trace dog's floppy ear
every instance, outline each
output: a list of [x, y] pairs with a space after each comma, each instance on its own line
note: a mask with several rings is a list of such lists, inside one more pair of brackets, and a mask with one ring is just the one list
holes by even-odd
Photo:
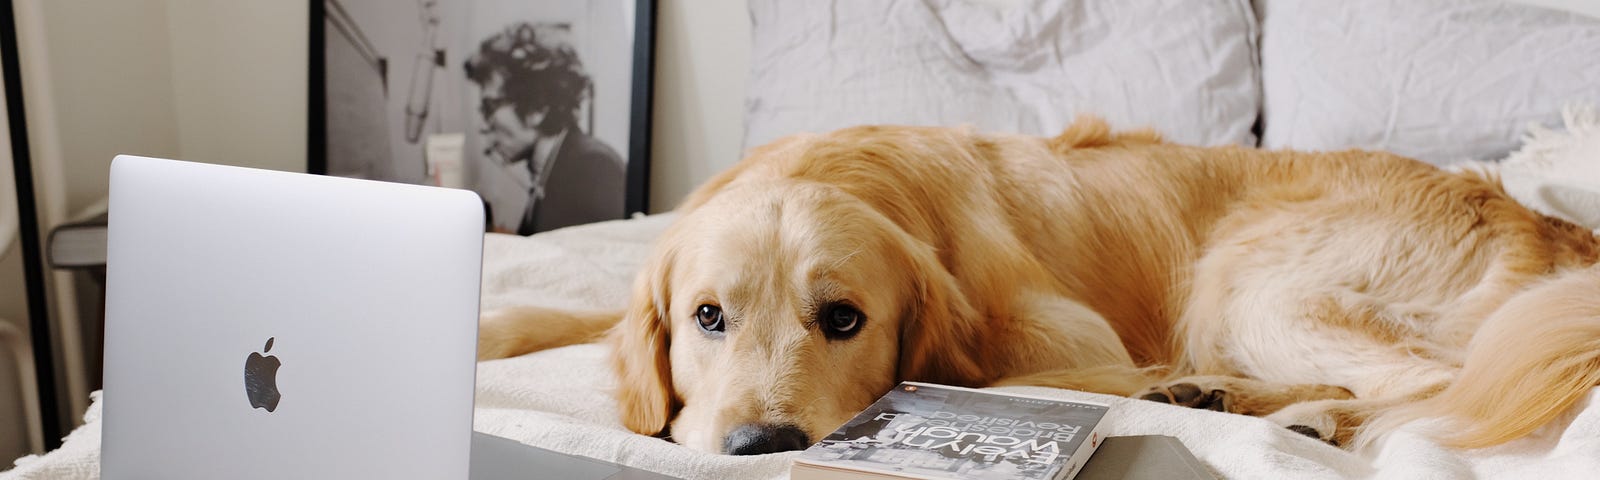
[[900, 336], [900, 380], [924, 381], [955, 385], [984, 386], [994, 379], [982, 370], [977, 357], [981, 356], [980, 328], [985, 320], [967, 299], [955, 278], [937, 261], [932, 248], [913, 240], [907, 251], [913, 288], [911, 305], [902, 321]]
[[619, 382], [616, 394], [623, 424], [635, 433], [656, 436], [663, 432], [672, 416], [680, 406], [672, 384], [669, 358], [670, 326], [664, 314], [668, 311], [666, 278], [670, 256], [665, 252], [658, 252], [636, 278], [629, 306], [622, 319], [609, 333], [609, 342], [612, 347], [613, 366]]

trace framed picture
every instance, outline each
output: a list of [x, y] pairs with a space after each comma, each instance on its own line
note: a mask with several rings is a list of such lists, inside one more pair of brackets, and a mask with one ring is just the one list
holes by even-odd
[[471, 189], [485, 199], [486, 230], [524, 235], [572, 225], [622, 218], [647, 209], [655, 0], [577, 0], [550, 2], [515, 0], [311, 0], [308, 168], [312, 173]]

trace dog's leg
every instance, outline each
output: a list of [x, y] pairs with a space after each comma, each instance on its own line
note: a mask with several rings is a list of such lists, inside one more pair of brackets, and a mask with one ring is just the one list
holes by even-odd
[[[1402, 387], [1393, 387], [1380, 391], [1381, 395], [1358, 399], [1347, 389], [1329, 385], [1284, 385], [1243, 378], [1223, 376], [1193, 376], [1160, 383], [1138, 394], [1138, 398], [1188, 407], [1263, 417], [1292, 431], [1341, 447], [1351, 446], [1352, 439], [1367, 420], [1388, 409], [1432, 396], [1444, 388], [1447, 376], [1436, 376], [1434, 382]], [[1412, 372], [1398, 372], [1409, 378]]]
[[576, 312], [524, 306], [498, 309], [483, 314], [479, 323], [478, 360], [485, 360], [506, 358], [558, 347], [598, 341], [604, 336], [607, 330], [620, 321], [622, 315], [621, 311], [598, 312]]
[[1443, 384], [1420, 389], [1410, 394], [1365, 399], [1321, 400], [1293, 404], [1264, 417], [1265, 418], [1298, 433], [1341, 447], [1350, 446], [1357, 432], [1370, 419], [1382, 411], [1431, 396], [1442, 389]]
[[1349, 399], [1354, 397], [1347, 389], [1329, 385], [1304, 384], [1288, 385], [1271, 383], [1253, 379], [1225, 376], [1204, 375], [1187, 377], [1159, 383], [1140, 392], [1137, 398], [1193, 408], [1257, 416], [1263, 416], [1300, 402], [1331, 399]]
[[1115, 331], [1103, 317], [1079, 302], [1051, 293], [1027, 293], [1018, 296], [1014, 305], [1015, 323], [1022, 338], [1035, 340], [1011, 345], [1014, 360], [1006, 366], [1013, 373], [990, 384], [990, 386], [1036, 386], [1061, 388], [1121, 396], [1126, 396], [1138, 391], [1165, 374], [1163, 369], [1137, 367]]
[[1034, 386], [1060, 388], [1120, 396], [1127, 396], [1139, 391], [1161, 375], [1158, 369], [1116, 365], [1040, 372], [1008, 377], [995, 382], [991, 386]]
[[[1222, 329], [1200, 336], [1216, 343], [1203, 344], [1214, 360], [1206, 363], [1213, 371], [1246, 378], [1228, 376], [1178, 380], [1148, 392], [1174, 403], [1264, 417], [1290, 429], [1341, 446], [1346, 446], [1360, 426], [1376, 413], [1407, 401], [1433, 394], [1453, 380], [1460, 368], [1433, 353], [1440, 350], [1409, 330], [1426, 325], [1431, 313], [1424, 308], [1402, 304], [1387, 304], [1365, 295], [1348, 291], [1296, 289], [1291, 285], [1279, 289], [1257, 284], [1258, 294], [1233, 300], [1230, 317], [1207, 327]], [[1283, 300], [1250, 304], [1253, 298]]]
[[[1439, 331], [1459, 330], [1441, 323], [1444, 318], [1472, 324], [1483, 309], [1471, 294], [1480, 282], [1512, 282], [1518, 275], [1452, 246], [1424, 243], [1424, 239], [1445, 238], [1432, 231], [1404, 235], [1409, 226], [1375, 225], [1366, 217], [1308, 203], [1278, 206], [1290, 211], [1249, 216], [1225, 238], [1218, 238], [1196, 265], [1177, 333], [1185, 343], [1182, 373], [1246, 378], [1251, 380], [1176, 381], [1146, 393], [1174, 403], [1261, 415], [1297, 432], [1342, 445], [1373, 415], [1411, 399], [1428, 396], [1453, 380], [1459, 371], [1459, 347]], [[1378, 231], [1384, 235], [1350, 235], [1359, 231]], [[1242, 392], [1229, 389], [1243, 382]]]

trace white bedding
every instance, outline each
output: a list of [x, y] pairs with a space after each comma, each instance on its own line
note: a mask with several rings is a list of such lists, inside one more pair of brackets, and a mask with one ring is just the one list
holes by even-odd
[[1388, 150], [1441, 165], [1502, 158], [1519, 144], [1519, 137], [1529, 123], [1554, 124], [1563, 101], [1600, 102], [1600, 19], [1498, 0], [1254, 0], [1261, 26], [1262, 147], [1310, 150], [1361, 148]]
[[1117, 127], [1154, 126], [1175, 141], [1200, 145], [1257, 144], [1252, 128], [1261, 105], [1256, 41], [1258, 31], [1249, 0], [943, 0], [843, 1], [750, 0], [751, 65], [745, 112], [745, 149], [797, 132], [822, 132], [859, 124], [972, 125], [979, 129], [1038, 135], [1057, 135], [1078, 113], [1096, 113]]
[[[1056, 389], [1008, 388], [1013, 391], [1060, 398], [1096, 400], [1113, 404], [1108, 427], [1112, 435], [1164, 434], [1179, 437], [1203, 463], [1225, 478], [1537, 478], [1543, 480], [1595, 477], [1600, 470], [1600, 389], [1591, 392], [1567, 413], [1529, 437], [1499, 447], [1474, 451], [1451, 451], [1403, 431], [1391, 437], [1378, 451], [1365, 458], [1291, 432], [1261, 419]], [[709, 455], [624, 430], [618, 422], [615, 405], [608, 392], [614, 384], [602, 345], [581, 345], [479, 364], [476, 429], [547, 448], [617, 462], [686, 478], [786, 478], [791, 453], [751, 457]], [[623, 306], [632, 275], [648, 251], [648, 244], [674, 218], [669, 214], [572, 228], [529, 237], [491, 235], [485, 238], [484, 308], [528, 303], [576, 309]], [[1562, 185], [1565, 203], [1545, 209], [1596, 229], [1600, 224], [1584, 222], [1600, 213], [1600, 120], [1591, 112], [1568, 112], [1568, 123], [1577, 136], [1547, 132], [1535, 134], [1528, 146], [1497, 169], [1529, 185], [1510, 189], [1513, 193], [1549, 191], [1540, 185]], [[97, 393], [83, 425], [68, 436], [63, 447], [44, 456], [24, 457], [0, 479], [98, 479], [100, 401]], [[1531, 205], [1539, 199], [1522, 198]]]
[[[1531, 438], [1477, 453], [1450, 451], [1404, 433], [1392, 440], [1374, 461], [1326, 445], [1260, 419], [1106, 396], [1046, 388], [1009, 388], [1005, 390], [1062, 398], [1097, 400], [1115, 405], [1108, 419], [1111, 435], [1162, 434], [1177, 436], [1210, 468], [1227, 478], [1461, 478], [1472, 471], [1486, 478], [1519, 478], [1537, 473], [1543, 479], [1589, 477], [1600, 470], [1600, 412], [1594, 392], [1569, 414]], [[542, 447], [616, 462], [687, 478], [786, 478], [790, 453], [751, 457], [709, 455], [624, 430], [617, 420], [615, 404], [608, 393], [614, 384], [602, 345], [581, 345], [479, 364], [476, 429]], [[527, 238], [502, 235], [488, 235], [485, 246], [484, 307], [529, 303], [571, 307], [614, 307], [622, 304], [630, 277], [647, 251], [649, 242], [673, 219], [671, 214], [574, 228]], [[97, 479], [100, 403], [97, 396], [84, 425], [71, 434], [62, 448], [45, 456], [22, 458], [5, 479]]]

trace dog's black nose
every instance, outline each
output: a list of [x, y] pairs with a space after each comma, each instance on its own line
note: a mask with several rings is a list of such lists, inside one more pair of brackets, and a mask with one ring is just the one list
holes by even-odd
[[791, 425], [745, 424], [735, 429], [725, 437], [724, 452], [733, 455], [755, 455], [805, 449], [810, 443], [807, 434], [797, 427]]

